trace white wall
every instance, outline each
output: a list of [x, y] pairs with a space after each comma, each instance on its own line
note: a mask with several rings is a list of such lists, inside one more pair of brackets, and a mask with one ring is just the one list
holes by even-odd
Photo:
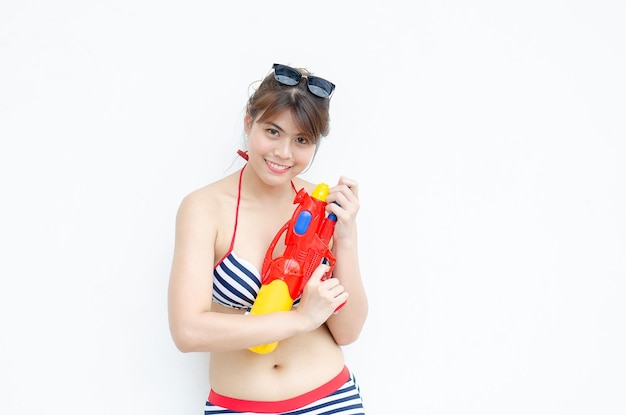
[[184, 194], [233, 170], [248, 83], [263, 77], [274, 62], [305, 66], [338, 84], [332, 103], [332, 131], [306, 178], [333, 182], [342, 173], [360, 180], [361, 191], [360, 233], [363, 269], [372, 310], [360, 341], [345, 348], [349, 364], [359, 379], [370, 414], [624, 414], [626, 382], [625, 282], [626, 266], [625, 126], [626, 102], [626, 8], [621, 1], [434, 2], [384, 1], [292, 3], [184, 1], [28, 2], [4, 0], [0, 8], [0, 413], [131, 414], [201, 414], [208, 387], [206, 354], [180, 354], [172, 344], [167, 327], [166, 288], [172, 251], [175, 210]]

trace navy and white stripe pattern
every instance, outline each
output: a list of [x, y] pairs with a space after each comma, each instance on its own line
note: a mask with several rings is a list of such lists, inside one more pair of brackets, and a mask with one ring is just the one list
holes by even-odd
[[245, 260], [239, 258], [231, 251], [218, 266], [214, 269], [213, 290], [213, 301], [228, 307], [239, 309], [245, 309], [250, 310], [261, 287], [261, 279], [260, 274], [254, 266]]
[[[344, 385], [328, 396], [314, 402], [292, 411], [280, 413], [274, 413], [274, 415], [365, 415], [362, 398], [360, 394], [360, 389], [356, 380], [352, 373], [349, 380]], [[258, 415], [258, 412], [240, 412], [214, 405], [207, 401], [205, 407], [204, 415], [226, 415], [230, 414], [249, 415]]]
[[[213, 288], [213, 301], [230, 308], [250, 310], [256, 298], [261, 287], [261, 277], [259, 272], [254, 265], [244, 259], [238, 257], [231, 251], [216, 267], [214, 271]], [[296, 308], [299, 303], [301, 298], [297, 298], [292, 305]]]

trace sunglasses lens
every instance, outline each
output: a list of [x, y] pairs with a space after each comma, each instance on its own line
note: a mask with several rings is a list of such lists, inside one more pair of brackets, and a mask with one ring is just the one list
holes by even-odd
[[[275, 63], [273, 66], [275, 80], [283, 85], [292, 86], [298, 85], [303, 75], [297, 70], [291, 67], [284, 65]], [[334, 84], [322, 78], [314, 76], [306, 76], [309, 91], [313, 94], [321, 98], [329, 98], [335, 88]]]
[[301, 74], [294, 69], [287, 66], [281, 65], [276, 65], [274, 68], [275, 79], [282, 84], [290, 86], [293, 86], [298, 84], [301, 78]]
[[329, 98], [331, 94], [335, 87], [332, 83], [322, 78], [312, 76], [308, 78], [308, 86], [310, 91], [315, 95], [322, 98]]

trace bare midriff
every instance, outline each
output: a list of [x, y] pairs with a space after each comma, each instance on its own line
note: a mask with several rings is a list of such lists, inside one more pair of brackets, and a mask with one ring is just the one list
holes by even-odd
[[[210, 360], [210, 385], [213, 390], [222, 395], [243, 400], [266, 401], [275, 401], [287, 399], [306, 393], [324, 384], [341, 372], [345, 363], [342, 349], [335, 342], [326, 326], [322, 325], [318, 329], [297, 335], [279, 342], [275, 350], [266, 354], [259, 354], [247, 349], [224, 352], [212, 352]], [[213, 311], [224, 312], [240, 312], [212, 303]]]

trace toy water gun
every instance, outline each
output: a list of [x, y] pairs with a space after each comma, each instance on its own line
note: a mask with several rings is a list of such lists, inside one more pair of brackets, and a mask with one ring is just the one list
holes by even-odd
[[[266, 253], [262, 268], [262, 286], [250, 311], [250, 315], [258, 315], [281, 311], [289, 311], [297, 298], [302, 294], [304, 287], [317, 267], [323, 262], [328, 264], [330, 268], [322, 279], [327, 279], [331, 275], [335, 265], [335, 258], [329, 247], [329, 242], [333, 234], [337, 218], [333, 213], [326, 215], [325, 207], [329, 188], [326, 183], [319, 183], [310, 195], [303, 188], [295, 195], [294, 204], [298, 204], [291, 218], [278, 232], [272, 241]], [[272, 351], [277, 347], [278, 342], [250, 347], [253, 352], [264, 354]], [[280, 256], [273, 259], [273, 253], [278, 240], [285, 231], [285, 252]], [[341, 308], [343, 304], [336, 309]]]

